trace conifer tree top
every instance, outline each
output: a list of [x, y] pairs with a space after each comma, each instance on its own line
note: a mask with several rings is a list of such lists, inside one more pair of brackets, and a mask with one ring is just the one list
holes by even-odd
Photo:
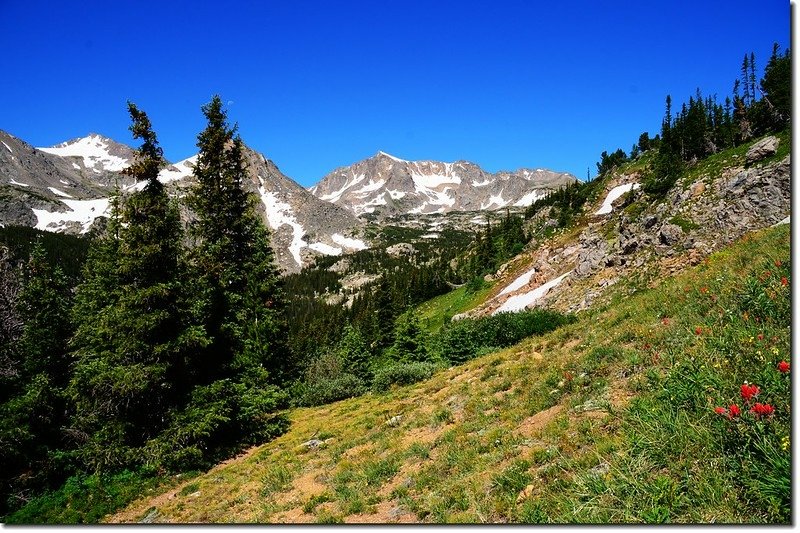
[[166, 165], [162, 149], [158, 144], [156, 135], [152, 128], [150, 120], [144, 111], [139, 110], [134, 103], [128, 101], [128, 109], [133, 123], [129, 128], [133, 135], [134, 139], [140, 139], [144, 141], [137, 151], [137, 157], [135, 162], [123, 172], [134, 177], [138, 181], [148, 181], [147, 187], [153, 187], [160, 183], [157, 178], [160, 170]]

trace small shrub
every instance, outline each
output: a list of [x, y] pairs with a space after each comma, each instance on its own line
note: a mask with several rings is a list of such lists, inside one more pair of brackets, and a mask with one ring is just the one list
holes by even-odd
[[439, 367], [438, 365], [432, 363], [418, 362], [413, 363], [400, 363], [387, 366], [379, 369], [375, 372], [372, 384], [373, 390], [377, 392], [383, 392], [388, 390], [393, 385], [401, 386], [416, 383], [430, 378]]

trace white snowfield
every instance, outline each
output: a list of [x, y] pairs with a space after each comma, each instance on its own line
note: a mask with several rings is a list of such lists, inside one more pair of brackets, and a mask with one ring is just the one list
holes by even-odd
[[616, 186], [609, 192], [600, 208], [595, 213], [595, 215], [601, 215], [610, 214], [613, 209], [612, 203], [624, 194], [640, 187], [640, 183], [630, 183]]
[[178, 162], [171, 166], [160, 171], [159, 174], [159, 181], [165, 183], [182, 179], [193, 174], [194, 168], [198, 158], [198, 154]]
[[530, 280], [535, 273], [535, 269], [532, 269], [522, 274], [500, 292], [498, 295], [508, 294], [517, 290], [528, 284]]
[[48, 189], [56, 195], [68, 198], [74, 198], [71, 195], [54, 187], [48, 187]]
[[13, 151], [9, 146], [9, 145], [4, 142], [1, 143], [7, 148], [10, 153], [13, 153]]
[[9, 182], [11, 185], [15, 185], [25, 187], [30, 187], [30, 185], [25, 183], [15, 181], [12, 177]]
[[[319, 198], [325, 201], [336, 202], [348, 189], [361, 182], [365, 179], [365, 175], [363, 173], [353, 177], [352, 181], [348, 180], [345, 183], [342, 188], [327, 195], [322, 196]], [[316, 186], [311, 189], [312, 194], [316, 190]]]
[[81, 200], [60, 199], [60, 201], [66, 204], [70, 209], [70, 211], [64, 212], [52, 212], [41, 209], [32, 209], [37, 218], [36, 229], [51, 231], [56, 231], [63, 230], [68, 222], [76, 222], [81, 224], [83, 228], [81, 233], [86, 233], [89, 229], [96, 218], [107, 214], [109, 207], [109, 198], [99, 198], [101, 199]]
[[536, 191], [532, 191], [522, 197], [512, 205], [518, 207], [527, 207], [537, 200], [545, 197], [546, 194]]
[[487, 203], [485, 205], [482, 201], [480, 209], [482, 210], [487, 209], [493, 205], [495, 205], [499, 208], [505, 207], [508, 203], [508, 201], [503, 199], [502, 194], [502, 189], [498, 195], [491, 195]]
[[98, 168], [109, 171], [120, 171], [127, 167], [129, 163], [128, 159], [121, 158], [110, 154], [108, 145], [105, 139], [97, 135], [90, 135], [70, 143], [66, 143], [54, 147], [38, 148], [37, 149], [48, 153], [64, 157], [70, 157], [75, 156], [83, 158], [84, 167], [97, 171]]
[[259, 176], [262, 182], [259, 186], [259, 191], [266, 210], [267, 217], [269, 225], [272, 229], [277, 231], [282, 225], [288, 225], [292, 228], [293, 234], [292, 241], [289, 246], [289, 250], [295, 261], [302, 268], [301, 249], [308, 245], [302, 240], [306, 230], [300, 225], [295, 216], [290, 205], [284, 202], [280, 201], [275, 193], [267, 191], [263, 188], [263, 179]]
[[351, 238], [346, 237], [338, 233], [335, 233], [330, 236], [334, 242], [346, 248], [354, 250], [362, 250], [368, 248], [367, 244], [363, 241], [359, 239]]
[[516, 312], [521, 311], [529, 307], [538, 300], [546, 295], [551, 289], [559, 284], [570, 273], [568, 272], [550, 281], [531, 291], [517, 295], [511, 297], [507, 300], [496, 310], [491, 314], [494, 315], [504, 312]]

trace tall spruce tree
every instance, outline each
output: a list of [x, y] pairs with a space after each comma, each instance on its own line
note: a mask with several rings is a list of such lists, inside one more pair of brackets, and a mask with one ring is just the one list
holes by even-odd
[[255, 197], [244, 189], [247, 176], [241, 139], [236, 134], [236, 126], [230, 127], [219, 95], [201, 108], [207, 120], [207, 126], [198, 136], [199, 155], [194, 171], [197, 183], [186, 201], [197, 217], [190, 227], [190, 233], [197, 241], [192, 260], [199, 288], [203, 321], [212, 341], [201, 362], [195, 369], [201, 383], [253, 368], [267, 369], [272, 383], [282, 383], [291, 377], [293, 370], [287, 349], [284, 299], [268, 231], [255, 209]]
[[177, 207], [170, 200], [157, 175], [165, 162], [148, 117], [130, 102], [128, 107], [133, 123], [131, 128], [134, 138], [142, 140], [134, 164], [125, 171], [144, 186], [120, 202], [119, 219], [109, 225], [109, 232], [91, 251], [83, 284], [79, 287], [74, 315], [77, 329], [73, 342], [75, 369], [68, 390], [76, 409], [73, 432], [79, 439], [78, 455], [86, 467], [95, 470], [108, 470], [141, 462], [141, 446], [166, 426], [171, 411], [181, 404], [188, 390], [186, 371], [191, 354], [205, 343], [202, 329], [190, 324], [183, 285], [182, 236]]

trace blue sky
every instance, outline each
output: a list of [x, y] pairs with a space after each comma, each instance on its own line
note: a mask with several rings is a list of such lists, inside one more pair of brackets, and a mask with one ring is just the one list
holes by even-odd
[[0, 0], [0, 49], [3, 53], [0, 87], [0, 128], [34, 145], [48, 146], [95, 131], [131, 145], [125, 102], [130, 99], [149, 114], [168, 159], [176, 161], [194, 154], [197, 133], [205, 126], [199, 107], [220, 93], [245, 142], [274, 161], [284, 173], [308, 187], [335, 168], [361, 160], [381, 150], [405, 159], [470, 160], [491, 171], [528, 167], [570, 172], [583, 179], [604, 150], [629, 149], [642, 131], [658, 132], [668, 92], [679, 105], [699, 86], [705, 95], [729, 95], [744, 54], [754, 51], [758, 67], [763, 69], [775, 40], [784, 48], [790, 46], [790, 3], [784, 0], [704, 0], [668, 2], [526, 1], [281, 2], [273, 1], [231, 2], [71, 2]]

